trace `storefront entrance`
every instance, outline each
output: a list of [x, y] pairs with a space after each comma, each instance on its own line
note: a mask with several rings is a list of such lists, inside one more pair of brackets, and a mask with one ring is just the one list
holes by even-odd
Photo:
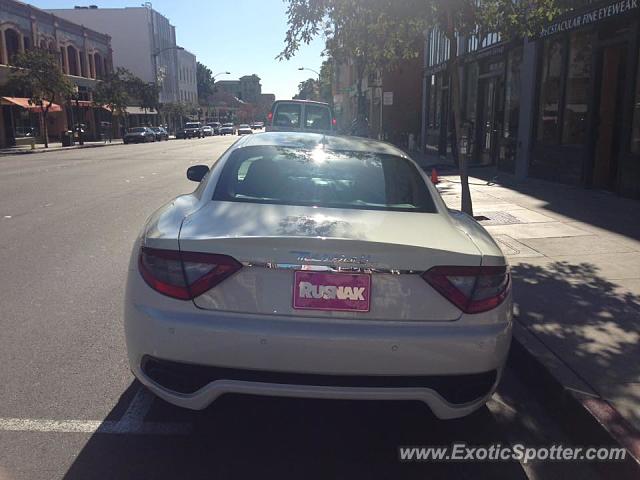
[[627, 74], [625, 66], [627, 59], [628, 47], [626, 43], [619, 43], [605, 46], [598, 50], [597, 65], [597, 82], [596, 91], [598, 95], [596, 106], [594, 126], [594, 135], [595, 141], [593, 161], [592, 182], [593, 187], [609, 190], [616, 190], [617, 185], [620, 129], [623, 116], [623, 105], [625, 78]]
[[503, 103], [503, 83], [500, 75], [490, 75], [492, 76], [480, 77], [478, 81], [478, 96], [479, 100], [478, 111], [478, 119], [476, 137], [477, 164], [482, 165], [495, 165], [497, 159], [499, 144], [499, 137], [502, 131]]

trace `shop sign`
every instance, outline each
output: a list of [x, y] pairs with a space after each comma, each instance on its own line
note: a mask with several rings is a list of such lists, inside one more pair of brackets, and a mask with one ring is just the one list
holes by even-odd
[[606, 19], [627, 13], [631, 11], [637, 11], [639, 6], [639, 0], [620, 0], [608, 5], [592, 9], [555, 22], [542, 28], [540, 37], [545, 37], [553, 34], [567, 31], [592, 24]]

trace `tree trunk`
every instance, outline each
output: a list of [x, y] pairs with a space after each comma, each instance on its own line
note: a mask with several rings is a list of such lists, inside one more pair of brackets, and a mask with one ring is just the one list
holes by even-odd
[[468, 179], [468, 160], [466, 154], [461, 155], [459, 150], [460, 138], [462, 132], [460, 88], [460, 77], [459, 66], [458, 47], [453, 20], [453, 11], [448, 9], [447, 12], [447, 37], [451, 45], [450, 50], [449, 71], [450, 85], [451, 105], [454, 123], [453, 139], [454, 143], [452, 150], [458, 165], [461, 184], [461, 210], [471, 216], [473, 216], [473, 208]]
[[42, 111], [43, 121], [43, 135], [45, 149], [49, 147], [48, 140], [48, 127], [47, 120], [48, 108]]

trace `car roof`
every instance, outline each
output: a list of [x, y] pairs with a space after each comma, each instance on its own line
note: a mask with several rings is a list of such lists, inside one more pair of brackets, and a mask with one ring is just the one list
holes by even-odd
[[363, 151], [397, 156], [408, 158], [407, 154], [400, 149], [388, 143], [368, 138], [305, 132], [264, 132], [244, 137], [235, 144], [235, 148], [240, 148], [254, 146], [273, 146], [292, 147], [312, 149], [321, 144], [329, 150], [352, 151]]
[[329, 107], [329, 103], [311, 100], [290, 99], [292, 100], [275, 100], [274, 105], [278, 103], [292, 103], [311, 104], [320, 105]]

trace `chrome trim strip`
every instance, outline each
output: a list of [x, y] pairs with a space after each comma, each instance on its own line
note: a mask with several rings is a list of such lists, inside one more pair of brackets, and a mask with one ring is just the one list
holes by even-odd
[[326, 264], [322, 265], [314, 264], [300, 264], [282, 263], [245, 261], [240, 263], [245, 267], [254, 267], [271, 269], [290, 270], [322, 271], [326, 272], [345, 273], [371, 273], [392, 274], [396, 275], [405, 274], [420, 274], [424, 271], [417, 270], [388, 269], [354, 265], [350, 266], [346, 265], [337, 265]]

